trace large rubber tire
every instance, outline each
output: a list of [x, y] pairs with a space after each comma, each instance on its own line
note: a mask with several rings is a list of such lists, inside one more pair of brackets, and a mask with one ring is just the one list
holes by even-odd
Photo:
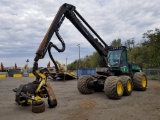
[[127, 76], [123, 75], [125, 76], [120, 76], [120, 77], [122, 80], [124, 87], [124, 91], [123, 95], [128, 96], [132, 93], [133, 88], [133, 84], [131, 78], [128, 76]]
[[45, 111], [45, 105], [44, 101], [33, 101], [32, 106], [32, 112], [37, 113], [41, 113]]
[[105, 82], [104, 89], [104, 91], [108, 98], [118, 100], [116, 99], [120, 99], [123, 95], [124, 87], [123, 86], [122, 79], [119, 77], [115, 76], [111, 76], [107, 78]]
[[135, 90], [144, 91], [147, 89], [147, 78], [145, 74], [146, 73], [140, 72], [136, 72], [133, 77], [133, 86]]
[[94, 79], [92, 76], [88, 75], [83, 75], [85, 76], [81, 76], [78, 80], [77, 87], [80, 93], [85, 94], [90, 94], [94, 91], [93, 90], [88, 88], [88, 86], [87, 86], [89, 81], [93, 81]]

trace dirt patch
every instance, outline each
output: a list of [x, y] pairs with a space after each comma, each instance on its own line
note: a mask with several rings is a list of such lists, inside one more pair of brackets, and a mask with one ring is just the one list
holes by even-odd
[[82, 102], [81, 100], [79, 104], [81, 108], [86, 110], [90, 110], [94, 108], [96, 104], [94, 101], [88, 100], [82, 100]]
[[89, 94], [91, 95], [83, 95], [78, 92], [77, 87], [77, 80], [72, 80], [64, 82], [65, 81], [56, 81], [48, 80], [51, 84], [51, 85], [54, 90], [58, 103], [57, 107], [50, 109], [47, 103], [47, 99], [44, 99], [46, 106], [45, 112], [38, 114], [31, 112], [31, 106], [23, 107], [15, 104], [15, 93], [11, 90], [16, 87], [17, 87], [21, 84], [25, 84], [36, 79], [34, 78], [25, 77], [21, 78], [15, 78], [9, 77], [0, 79], [0, 103], [1, 101], [0, 108], [0, 120], [22, 120], [26, 119], [43, 120], [81, 120], [124, 120], [128, 119], [129, 120], [160, 120], [160, 81], [152, 80], [148, 80], [148, 87], [145, 92], [133, 91], [130, 96], [124, 96], [119, 100], [111, 100], [107, 98], [104, 92]]
[[71, 111], [71, 112], [67, 118], [67, 120], [88, 120], [89, 116], [92, 112], [92, 109], [96, 108], [95, 107], [95, 102], [90, 100], [86, 100], [88, 99], [80, 101], [79, 100], [77, 107], [78, 105], [78, 109], [74, 111]]

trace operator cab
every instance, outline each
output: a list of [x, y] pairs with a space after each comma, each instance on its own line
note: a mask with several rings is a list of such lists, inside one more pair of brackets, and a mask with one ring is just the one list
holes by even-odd
[[127, 51], [125, 46], [120, 46], [122, 47], [111, 47], [110, 51], [109, 49], [108, 58], [108, 66], [112, 68], [112, 70], [119, 70], [125, 72], [125, 71], [128, 72], [128, 64]]

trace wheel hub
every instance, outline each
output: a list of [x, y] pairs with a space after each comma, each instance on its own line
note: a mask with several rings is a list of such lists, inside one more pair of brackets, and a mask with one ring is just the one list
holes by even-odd
[[147, 81], [145, 76], [142, 76], [142, 87], [144, 87], [145, 88], [147, 84]]
[[132, 85], [130, 80], [128, 80], [127, 83], [127, 87], [128, 91], [131, 91], [132, 89]]
[[117, 82], [117, 94], [119, 95], [123, 94], [123, 87], [122, 82]]

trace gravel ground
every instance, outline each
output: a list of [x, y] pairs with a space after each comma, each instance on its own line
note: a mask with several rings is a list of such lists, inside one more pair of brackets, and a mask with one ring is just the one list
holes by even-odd
[[77, 80], [72, 80], [64, 82], [65, 81], [56, 81], [48, 80], [51, 84], [53, 88], [57, 98], [58, 103], [57, 107], [53, 108], [52, 109], [48, 108], [47, 99], [45, 99], [46, 107], [45, 111], [42, 113], [36, 114], [38, 113], [32, 113], [31, 106], [24, 107], [18, 106], [15, 102], [15, 93], [11, 90], [23, 83], [24, 84], [35, 80], [35, 78], [27, 77], [19, 78], [15, 78], [10, 77], [6, 78], [1, 78], [0, 81], [0, 120], [57, 120], [160, 120], [160, 81], [148, 80], [148, 87], [145, 92], [133, 91], [131, 96], [124, 96], [119, 100], [111, 100], [107, 98], [103, 92], [99, 93], [95, 93], [88, 95], [83, 95], [78, 92], [77, 87]]

